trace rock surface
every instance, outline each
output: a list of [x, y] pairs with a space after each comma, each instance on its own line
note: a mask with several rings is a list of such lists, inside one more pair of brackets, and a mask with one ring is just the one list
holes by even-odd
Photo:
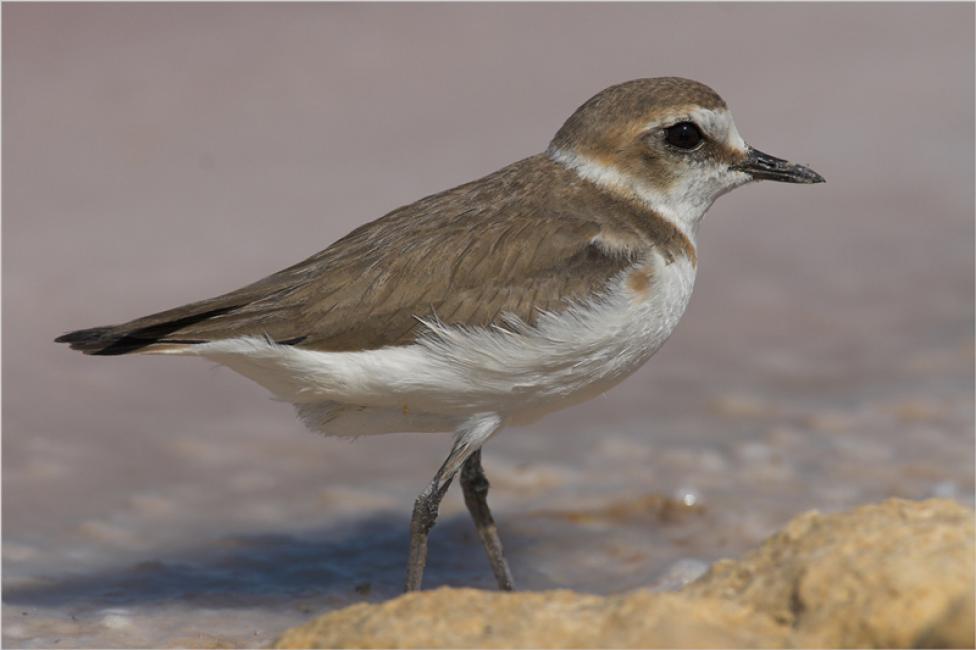
[[510, 594], [447, 588], [405, 595], [381, 604], [362, 604], [329, 613], [283, 634], [276, 647], [544, 647], [974, 647], [974, 513], [950, 500], [916, 501], [892, 500], [837, 514], [804, 513], [743, 559], [718, 561], [705, 576], [674, 595], [639, 591], [604, 597], [561, 591]]
[[849, 512], [825, 516], [812, 512], [797, 517], [755, 551], [736, 561], [726, 560], [716, 563], [707, 574], [684, 590], [686, 595], [729, 599], [763, 613], [794, 630], [794, 643], [801, 646], [916, 647], [973, 647], [974, 513], [949, 500], [916, 501], [890, 500], [880, 504], [864, 506]]

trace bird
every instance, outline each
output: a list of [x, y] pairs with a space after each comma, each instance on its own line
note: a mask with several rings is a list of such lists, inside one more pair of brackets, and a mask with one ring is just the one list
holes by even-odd
[[811, 168], [763, 153], [745, 143], [723, 98], [703, 83], [679, 77], [639, 78], [611, 86], [591, 97], [569, 116], [544, 150], [476, 180], [417, 200], [359, 227], [313, 256], [237, 290], [118, 324], [71, 331], [54, 340], [90, 355], [158, 354], [203, 357], [241, 373], [292, 405], [308, 428], [327, 435], [355, 437], [405, 431], [453, 433], [449, 454], [413, 504], [405, 590], [420, 590], [427, 561], [427, 543], [442, 499], [456, 476], [499, 589], [512, 591], [515, 585], [487, 499], [489, 485], [481, 461], [482, 446], [503, 427], [529, 424], [548, 414], [602, 394], [639, 369], [670, 336], [689, 303], [698, 264], [698, 229], [703, 216], [719, 195], [758, 179], [804, 184], [825, 182]]

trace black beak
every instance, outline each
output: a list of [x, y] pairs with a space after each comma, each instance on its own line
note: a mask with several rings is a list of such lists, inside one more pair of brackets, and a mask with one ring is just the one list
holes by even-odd
[[750, 147], [745, 161], [739, 164], [731, 166], [732, 170], [742, 171], [751, 175], [754, 180], [771, 180], [783, 182], [811, 184], [825, 182], [824, 178], [810, 168], [769, 155]]

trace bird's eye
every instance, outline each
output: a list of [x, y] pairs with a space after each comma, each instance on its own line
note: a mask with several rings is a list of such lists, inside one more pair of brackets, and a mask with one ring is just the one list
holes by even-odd
[[666, 139], [668, 143], [675, 147], [688, 150], [696, 148], [703, 141], [703, 136], [699, 128], [693, 122], [680, 122], [666, 129]]

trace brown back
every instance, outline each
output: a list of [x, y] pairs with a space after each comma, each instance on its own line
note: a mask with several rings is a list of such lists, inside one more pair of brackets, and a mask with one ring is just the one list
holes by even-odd
[[[186, 344], [243, 336], [266, 336], [273, 340], [316, 350], [341, 351], [370, 349], [412, 342], [421, 330], [418, 318], [436, 318], [446, 324], [482, 326], [500, 322], [505, 313], [534, 324], [539, 310], [559, 311], [606, 288], [608, 281], [656, 246], [669, 255], [693, 255], [693, 247], [674, 227], [655, 215], [603, 191], [541, 154], [513, 164], [479, 180], [427, 197], [359, 227], [317, 255], [236, 291], [107, 328], [97, 328], [67, 335], [61, 339], [92, 354], [113, 354], [152, 349], [166, 343]], [[602, 246], [595, 238], [614, 243]]]

